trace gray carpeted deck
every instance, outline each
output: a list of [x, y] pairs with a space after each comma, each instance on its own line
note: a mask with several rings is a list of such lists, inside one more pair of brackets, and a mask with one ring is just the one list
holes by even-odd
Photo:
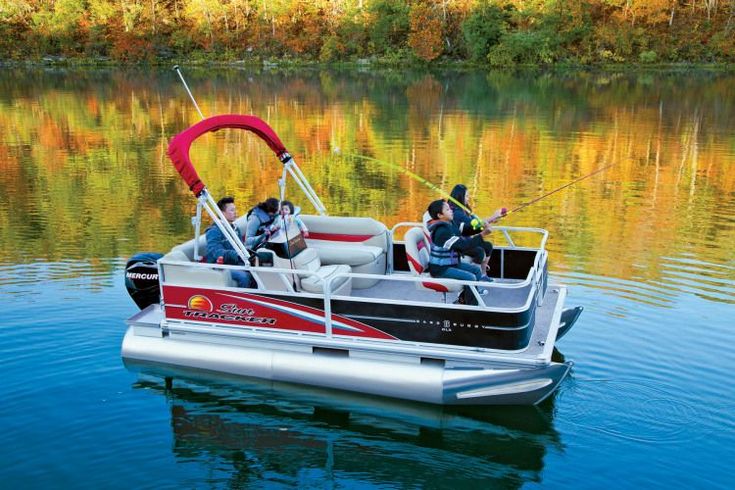
[[[416, 283], [401, 281], [382, 280], [372, 287], [367, 289], [353, 289], [351, 296], [356, 297], [401, 300], [442, 303], [443, 299], [442, 293], [417, 288]], [[521, 281], [496, 279], [494, 283], [488, 283], [487, 289], [488, 293], [482, 297], [485, 305], [490, 308], [520, 308], [525, 304], [529, 291], [528, 287], [511, 289], [496, 287], [494, 285], [519, 283]], [[448, 292], [447, 297], [447, 303], [452, 303], [458, 296], [459, 292]]]

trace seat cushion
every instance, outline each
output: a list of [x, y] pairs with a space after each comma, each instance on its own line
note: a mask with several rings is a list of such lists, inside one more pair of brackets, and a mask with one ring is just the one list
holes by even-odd
[[[301, 286], [302, 290], [312, 293], [323, 294], [324, 290], [323, 285], [324, 280], [337, 274], [347, 273], [351, 273], [351, 268], [346, 265], [326, 265], [328, 266], [323, 266], [316, 270], [316, 274], [302, 277], [301, 280]], [[332, 281], [331, 286], [332, 291], [338, 290], [350, 277], [341, 277]]]
[[[436, 282], [430, 281], [422, 281], [421, 283], [417, 283], [420, 289], [428, 289], [433, 291], [442, 292], [451, 292], [460, 291], [463, 287], [462, 285], [454, 284], [441, 284]], [[422, 274], [421, 277], [427, 277], [427, 279], [436, 279], [427, 274]]]
[[372, 263], [383, 254], [383, 250], [378, 247], [358, 244], [352, 245], [343, 245], [317, 240], [307, 240], [309, 247], [315, 249], [319, 255], [322, 264], [345, 264], [351, 266], [357, 266]]
[[[237, 283], [232, 279], [230, 271], [216, 268], [207, 264], [193, 263], [191, 265], [175, 264], [164, 264], [163, 268], [164, 274], [165, 282], [170, 283], [199, 286], [216, 286], [235, 287]], [[186, 254], [179, 249], [174, 249], [163, 257], [162, 260], [167, 261], [172, 261], [191, 262]]]

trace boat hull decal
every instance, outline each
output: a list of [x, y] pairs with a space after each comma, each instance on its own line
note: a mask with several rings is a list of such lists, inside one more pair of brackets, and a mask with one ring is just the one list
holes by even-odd
[[[339, 298], [332, 300], [332, 334], [336, 336], [354, 337], [488, 348], [506, 350], [517, 350], [527, 347], [535, 318], [535, 307], [520, 313], [507, 313], [418, 305], [402, 305]], [[195, 321], [238, 326], [325, 334], [324, 303], [321, 297], [266, 293], [255, 293], [165, 285], [163, 289], [166, 319]], [[198, 311], [190, 307], [198, 305], [204, 308]]]
[[[172, 320], [197, 321], [247, 327], [267, 328], [314, 333], [325, 333], [325, 319], [323, 309], [296, 303], [263, 295], [178, 286], [163, 286], [163, 293], [166, 318]], [[339, 315], [332, 315], [332, 332], [336, 335], [382, 339], [397, 339], [394, 336], [361, 322]]]
[[[332, 300], [332, 311], [335, 316], [357, 320], [402, 341], [455, 345], [510, 350], [518, 350], [527, 346], [535, 319], [535, 309], [532, 305], [527, 311], [517, 313], [501, 313], [489, 311], [460, 309], [449, 307], [433, 307], [422, 305], [405, 305], [339, 298]], [[323, 304], [320, 298], [302, 296], [288, 298], [302, 305], [319, 308]], [[269, 293], [263, 295], [269, 298], [279, 297]]]

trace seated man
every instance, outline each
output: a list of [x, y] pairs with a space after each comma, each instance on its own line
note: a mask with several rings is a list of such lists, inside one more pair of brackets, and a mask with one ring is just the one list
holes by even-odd
[[[492, 232], [491, 227], [487, 223], [480, 233], [469, 237], [462, 236], [458, 228], [453, 222], [453, 211], [447, 202], [443, 200], [436, 200], [429, 205], [428, 212], [432, 220], [428, 224], [428, 229], [431, 235], [431, 247], [428, 270], [432, 277], [446, 278], [469, 281], [479, 281], [483, 276], [480, 267], [474, 264], [465, 263], [460, 260], [460, 255], [481, 246], [482, 238]], [[458, 300], [459, 303], [476, 304], [469, 288], [465, 286], [462, 294]]]
[[[245, 265], [231, 244], [216, 224], [212, 224], [205, 232], [207, 241], [206, 259], [208, 263], [213, 263], [237, 265]], [[239, 230], [235, 227], [234, 222], [237, 217], [237, 213], [233, 197], [224, 197], [216, 203], [230, 225], [239, 235]], [[237, 286], [242, 288], [255, 287], [255, 282], [249, 272], [243, 271], [231, 270], [231, 278], [236, 282]]]

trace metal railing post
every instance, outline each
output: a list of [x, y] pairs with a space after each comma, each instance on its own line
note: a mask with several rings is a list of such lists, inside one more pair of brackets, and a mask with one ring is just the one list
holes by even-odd
[[195, 235], [194, 250], [193, 254], [194, 261], [198, 262], [201, 258], [199, 254], [199, 239], [201, 231], [202, 202], [198, 200], [197, 202], [196, 215], [192, 220], [195, 228]]
[[334, 277], [330, 277], [324, 280], [323, 286], [324, 290], [324, 308], [325, 330], [325, 334], [327, 338], [331, 339], [333, 335], [332, 330], [331, 287], [332, 282], [335, 277], [340, 277], [342, 276], [334, 276]]

